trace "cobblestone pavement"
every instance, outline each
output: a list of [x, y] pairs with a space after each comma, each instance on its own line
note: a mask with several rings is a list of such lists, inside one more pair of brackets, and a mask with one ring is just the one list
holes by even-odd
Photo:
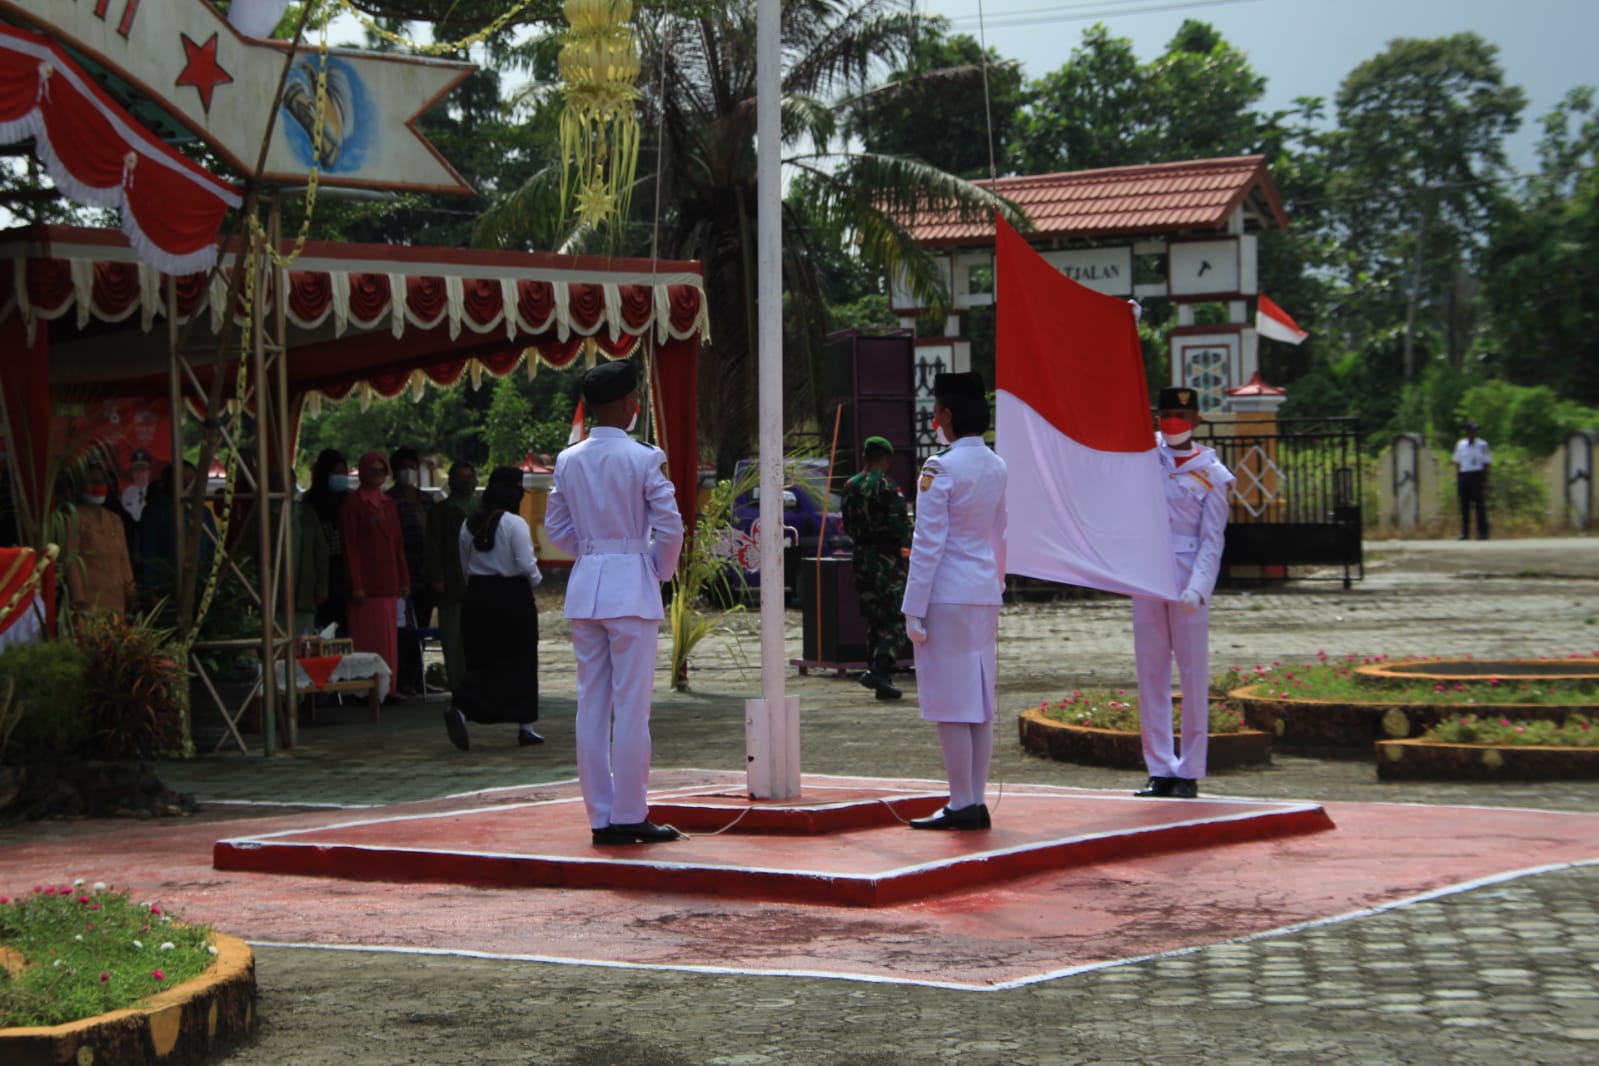
[[[1100, 969], [1004, 992], [977, 993], [841, 980], [579, 967], [471, 958], [277, 948], [259, 949], [263, 1031], [229, 1060], [240, 1063], [813, 1063], [858, 1066], [921, 1063], [1595, 1063], [1599, 1052], [1599, 866], [1577, 866], [1480, 887], [1353, 920]], [[1330, 654], [1558, 655], [1599, 650], [1599, 541], [1551, 540], [1368, 543], [1366, 578], [1345, 591], [1335, 579], [1227, 591], [1212, 610], [1213, 669]], [[381, 803], [572, 778], [573, 667], [554, 597], [542, 592], [541, 684], [547, 745], [517, 749], [510, 728], [475, 728], [470, 754], [449, 748], [438, 719], [442, 701], [386, 709], [381, 724], [366, 723], [364, 707], [325, 711], [294, 753], [268, 759], [235, 755], [162, 766], [164, 779], [210, 804], [205, 817], [247, 818], [260, 804]], [[1019, 709], [1086, 683], [1133, 686], [1130, 616], [1125, 600], [1098, 598], [1008, 605], [1002, 617], [1001, 707]], [[801, 700], [806, 772], [936, 778], [941, 768], [933, 730], [917, 718], [912, 685], [903, 704], [877, 703], [853, 679], [814, 674], [789, 680]], [[734, 616], [696, 653], [691, 693], [658, 692], [654, 716], [655, 766], [725, 768], [743, 765], [743, 699], [758, 694], [752, 615]], [[1378, 783], [1370, 761], [1277, 758], [1271, 767], [1214, 776], [1206, 789], [1226, 795], [1599, 811], [1599, 781], [1486, 786]], [[1048, 762], [1004, 741], [996, 746], [996, 781], [1122, 788], [1139, 775]], [[1455, 809], [1439, 833], [1471, 832]], [[798, 654], [800, 618], [790, 613], [788, 644]], [[1203, 893], [1204, 885], [1172, 884], [1172, 893]]]

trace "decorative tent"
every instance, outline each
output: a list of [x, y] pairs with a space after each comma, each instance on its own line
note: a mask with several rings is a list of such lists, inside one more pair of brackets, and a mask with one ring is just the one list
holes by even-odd
[[[464, 374], [507, 374], [527, 357], [554, 367], [571, 366], [587, 340], [612, 359], [647, 350], [656, 427], [685, 515], [693, 512], [697, 474], [697, 351], [707, 326], [701, 267], [690, 262], [309, 242], [284, 279], [289, 408], [296, 413], [308, 395], [341, 399], [362, 388], [387, 397], [457, 381]], [[168, 396], [170, 340], [164, 321], [171, 298], [179, 326], [197, 318], [187, 347], [211, 352], [225, 323], [229, 270], [172, 278], [141, 262], [125, 238], [110, 231], [36, 225], [0, 234], [0, 333], [11, 354], [0, 366], [14, 426], [43, 424], [51, 392], [65, 398], [115, 388], [118, 395]], [[200, 384], [209, 384], [210, 366], [199, 362], [190, 369]], [[18, 409], [32, 377], [33, 410]], [[274, 311], [276, 279], [267, 292], [266, 315]]]
[[232, 184], [219, 179], [136, 123], [56, 42], [21, 28], [0, 24], [0, 145], [33, 138], [39, 158], [56, 186], [76, 201], [119, 210], [123, 230], [144, 260], [172, 272], [206, 270], [215, 263], [218, 227], [227, 211], [241, 206], [241, 195]]

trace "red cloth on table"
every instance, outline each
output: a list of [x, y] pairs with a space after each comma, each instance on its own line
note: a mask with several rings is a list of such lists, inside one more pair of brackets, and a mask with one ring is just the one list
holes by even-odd
[[333, 673], [342, 661], [343, 656], [318, 657], [300, 658], [296, 660], [305, 671], [316, 689], [321, 691], [330, 681]]

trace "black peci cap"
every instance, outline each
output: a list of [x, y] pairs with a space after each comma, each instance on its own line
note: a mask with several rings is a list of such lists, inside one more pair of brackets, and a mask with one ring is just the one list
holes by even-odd
[[638, 380], [636, 368], [630, 360], [624, 359], [600, 363], [585, 372], [581, 382], [582, 396], [586, 405], [592, 408], [623, 398], [637, 388]]
[[1199, 408], [1197, 390], [1189, 387], [1164, 387], [1159, 392], [1157, 410], [1193, 411], [1197, 413]]
[[940, 373], [935, 376], [933, 390], [935, 397], [947, 397], [968, 396], [980, 398], [986, 398], [986, 390], [981, 375], [975, 371], [962, 373]]

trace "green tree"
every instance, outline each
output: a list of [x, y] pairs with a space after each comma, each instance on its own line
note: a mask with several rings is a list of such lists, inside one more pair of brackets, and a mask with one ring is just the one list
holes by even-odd
[[508, 376], [497, 381], [493, 389], [493, 397], [486, 420], [484, 436], [488, 449], [486, 466], [518, 465], [525, 459], [531, 444], [530, 424], [533, 412], [532, 405], [520, 392], [513, 377]]
[[1484, 299], [1489, 312], [1492, 339], [1486, 346], [1488, 367], [1518, 384], [1550, 386], [1559, 396], [1599, 406], [1599, 307], [1592, 295], [1599, 290], [1599, 121], [1593, 87], [1575, 88], [1543, 121], [1539, 172], [1528, 184], [1524, 198], [1498, 202], [1489, 244], [1483, 258]]
[[990, 173], [990, 146], [999, 165], [1003, 166], [1020, 109], [1025, 100], [1020, 62], [1002, 59], [991, 47], [985, 54], [977, 39], [967, 35], [948, 36], [948, 19], [934, 17], [921, 20], [921, 30], [902, 68], [891, 73], [885, 81], [849, 103], [848, 132], [860, 138], [870, 151], [922, 160], [963, 178], [982, 179]]
[[[653, 24], [638, 24], [643, 56], [640, 182], [633, 200], [636, 217], [653, 221], [635, 225], [628, 237], [635, 253], [658, 247], [662, 256], [703, 262], [713, 339], [701, 354], [701, 431], [725, 471], [747, 454], [753, 437], [756, 387], [755, 5], [752, 0], [731, 0], [688, 18], [669, 13]], [[781, 83], [785, 170], [811, 179], [812, 205], [829, 227], [838, 226], [880, 275], [902, 268], [912, 284], [932, 302], [947, 300], [934, 261], [909, 238], [906, 222], [928, 206], [957, 207], [977, 215], [1002, 205], [983, 189], [919, 160], [840, 148], [838, 104], [846, 110], [888, 63], [904, 59], [915, 41], [918, 23], [907, 0], [790, 0], [781, 8], [785, 67]], [[828, 320], [821, 279], [808, 237], [816, 225], [784, 210], [782, 263], [792, 349], [784, 354], [790, 415], [800, 420], [817, 418], [819, 358]], [[480, 242], [516, 245], [524, 236], [516, 230], [522, 197], [542, 194], [539, 181], [531, 181], [504, 199], [479, 223]]]
[[1503, 139], [1517, 129], [1525, 98], [1519, 88], [1505, 86], [1495, 47], [1471, 32], [1442, 39], [1394, 39], [1382, 53], [1354, 68], [1337, 94], [1338, 131], [1331, 145], [1335, 164], [1328, 194], [1340, 203], [1341, 226], [1348, 253], [1344, 269], [1352, 287], [1376, 277], [1382, 289], [1378, 311], [1403, 321], [1400, 380], [1411, 382], [1422, 364], [1417, 357], [1417, 339], [1423, 319], [1439, 332], [1450, 366], [1461, 367], [1471, 335], [1471, 287], [1466, 282], [1506, 169]]

